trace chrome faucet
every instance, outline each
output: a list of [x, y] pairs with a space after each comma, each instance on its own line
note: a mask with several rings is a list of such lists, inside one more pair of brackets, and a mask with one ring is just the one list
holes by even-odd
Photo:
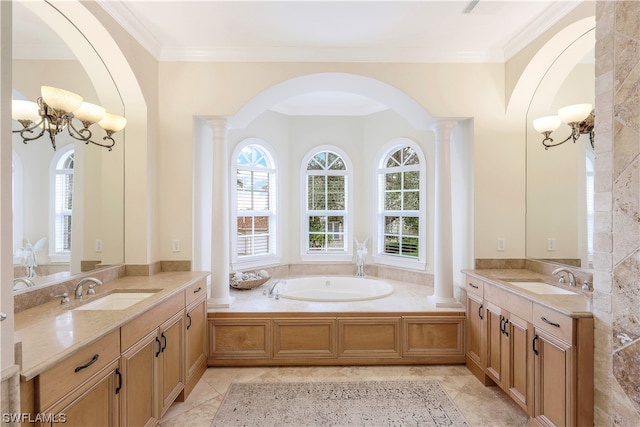
[[14, 278], [13, 281], [14, 289], [15, 287], [15, 285], [19, 283], [23, 283], [28, 287], [34, 287], [35, 285], [35, 283], [30, 279], [26, 277], [22, 277], [18, 278]]
[[[566, 273], [569, 279], [569, 286], [573, 286], [572, 287], [576, 286], [576, 279], [574, 274], [570, 270], [566, 268], [561, 267], [556, 269], [551, 274], [555, 276], [561, 273]], [[562, 275], [559, 279], [559, 283], [565, 283], [565, 279]]]
[[277, 279], [270, 287], [268, 293], [268, 297], [271, 298], [273, 297], [273, 293], [277, 285], [281, 282], [286, 283], [284, 280], [280, 279]]
[[103, 283], [102, 281], [96, 278], [91, 277], [87, 277], [80, 280], [77, 284], [74, 291], [74, 299], [82, 299], [83, 297], [82, 291], [82, 287], [84, 283], [91, 282], [91, 283], [87, 292], [88, 295], [92, 295], [95, 294], [94, 285], [102, 285]]

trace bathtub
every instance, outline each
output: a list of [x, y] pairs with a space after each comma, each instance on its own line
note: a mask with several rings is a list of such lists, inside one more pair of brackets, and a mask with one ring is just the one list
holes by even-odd
[[280, 297], [289, 299], [298, 300], [326, 302], [349, 301], [357, 301], [368, 300], [386, 297], [392, 293], [394, 289], [392, 285], [380, 279], [375, 279], [352, 277], [330, 276], [320, 276], [316, 277], [310, 277], [282, 279], [276, 286], [274, 290]]

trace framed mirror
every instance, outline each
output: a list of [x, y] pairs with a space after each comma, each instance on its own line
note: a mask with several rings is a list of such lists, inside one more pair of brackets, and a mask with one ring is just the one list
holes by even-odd
[[[565, 106], [585, 103], [595, 105], [595, 75], [594, 64], [595, 28], [577, 38], [551, 64], [537, 88], [527, 113], [526, 152], [526, 253], [528, 257], [581, 268], [592, 268], [593, 244], [593, 197], [594, 155], [589, 135], [583, 135], [574, 143], [571, 139], [555, 147], [545, 148], [542, 143], [544, 136], [533, 128], [532, 122], [535, 118], [555, 115], [558, 109]], [[551, 136], [556, 144], [571, 135], [571, 128], [563, 123]], [[596, 134], [594, 144], [598, 144]]]
[[[39, 139], [25, 143], [17, 132], [12, 135], [13, 154], [14, 264], [14, 278], [26, 277], [30, 280], [14, 282], [14, 290], [19, 293], [33, 285], [40, 287], [66, 280], [72, 275], [124, 262], [124, 133], [117, 134], [116, 143], [112, 150], [75, 140], [64, 130], [55, 137], [55, 151], [47, 132]], [[106, 68], [89, 42], [70, 21], [47, 2], [13, 2], [13, 98], [34, 101], [39, 97], [42, 85], [58, 87], [80, 94], [85, 101], [101, 105], [110, 112], [124, 116], [124, 108], [117, 89]], [[102, 64], [102, 72], [90, 72], [86, 62], [78, 59], [78, 49], [84, 50], [82, 57], [95, 56], [95, 62]], [[96, 125], [92, 125], [93, 140], [101, 141], [105, 132]], [[20, 129], [21, 125], [13, 121], [13, 130]]]

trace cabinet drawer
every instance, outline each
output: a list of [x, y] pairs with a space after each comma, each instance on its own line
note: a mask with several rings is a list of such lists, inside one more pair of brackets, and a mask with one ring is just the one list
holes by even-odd
[[185, 308], [185, 298], [184, 293], [180, 292], [163, 301], [155, 307], [146, 311], [120, 328], [121, 330], [122, 350], [123, 352], [142, 338], [155, 329], [163, 322]]
[[36, 393], [40, 411], [46, 410], [46, 409], [119, 357], [120, 353], [120, 343], [119, 330], [115, 330], [102, 338], [83, 349], [79, 350], [63, 360], [54, 367], [40, 374], [36, 380]]
[[466, 283], [465, 287], [467, 292], [470, 293], [474, 294], [480, 297], [484, 297], [483, 296], [484, 283], [480, 280], [479, 279], [468, 276], [466, 278]]
[[197, 300], [202, 297], [206, 296], [207, 289], [206, 284], [206, 280], [203, 279], [193, 284], [186, 288], [185, 292], [186, 302], [186, 306], [188, 306], [193, 302]]
[[561, 339], [570, 344], [573, 344], [573, 319], [567, 316], [561, 314], [555, 311], [535, 303], [533, 309], [533, 322], [536, 328], [539, 328]]

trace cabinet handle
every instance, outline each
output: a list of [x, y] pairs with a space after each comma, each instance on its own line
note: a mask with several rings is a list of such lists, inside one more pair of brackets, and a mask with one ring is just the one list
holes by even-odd
[[198, 287], [197, 289], [193, 291], [194, 294], [200, 292], [202, 289], [202, 287]]
[[188, 330], [190, 329], [192, 322], [192, 321], [191, 317], [189, 313], [187, 313], [188, 324], [186, 328]]
[[560, 328], [560, 324], [552, 322], [547, 319], [543, 316], [542, 315], [541, 320], [544, 322], [555, 327], [556, 327]]
[[470, 282], [467, 284], [471, 287], [475, 289], [479, 289], [479, 286], [476, 285]]
[[99, 359], [99, 354], [95, 354], [90, 361], [83, 365], [76, 367], [74, 371], [76, 373], [90, 366], [94, 363]]
[[501, 314], [500, 316], [500, 331], [503, 335], [505, 332], [504, 327], [504, 323], [506, 319]]
[[479, 307], [478, 312], [478, 314], [481, 320], [483, 320], [483, 316], [482, 312], [483, 306], [482, 303]]
[[161, 350], [163, 353], [166, 348], [167, 344], [167, 339], [164, 333], [165, 332], [161, 333], [161, 336], [164, 342], [163, 343]]
[[158, 350], [155, 355], [157, 358], [162, 350], [162, 346], [160, 341], [158, 337], [156, 335], [155, 340], [158, 345]]
[[539, 353], [539, 352], [536, 346], [537, 341], [539, 337], [537, 336], [539, 335], [535, 335], [532, 341], [532, 348], [535, 355], [538, 355]]
[[118, 386], [116, 387], [115, 394], [119, 394], [120, 391], [122, 387], [122, 375], [119, 369], [120, 368], [116, 368], [115, 372], [118, 377]]
[[508, 324], [509, 324], [509, 320], [507, 318], [503, 319], [505, 320], [503, 327], [503, 332], [507, 338], [508, 336], [509, 338], [509, 332], [507, 328]]

